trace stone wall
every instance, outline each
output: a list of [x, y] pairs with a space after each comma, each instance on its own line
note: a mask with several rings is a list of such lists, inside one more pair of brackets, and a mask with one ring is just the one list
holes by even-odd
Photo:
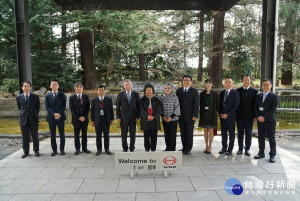
[[[0, 98], [0, 117], [15, 117], [19, 116], [19, 113], [16, 101], [16, 98]], [[39, 115], [42, 116], [46, 116], [47, 114], [44, 103], [45, 103], [45, 99], [44, 97], [40, 97], [40, 101], [41, 107]]]

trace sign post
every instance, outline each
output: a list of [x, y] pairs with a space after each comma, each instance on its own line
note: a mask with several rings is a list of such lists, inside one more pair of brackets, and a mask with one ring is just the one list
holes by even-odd
[[136, 171], [143, 170], [147, 171], [148, 170], [162, 170], [165, 177], [168, 177], [168, 170], [177, 170], [182, 168], [182, 152], [178, 151], [174, 151], [170, 152], [164, 151], [166, 152], [116, 152], [115, 155], [115, 165], [117, 170], [129, 170], [131, 178], [134, 177]]

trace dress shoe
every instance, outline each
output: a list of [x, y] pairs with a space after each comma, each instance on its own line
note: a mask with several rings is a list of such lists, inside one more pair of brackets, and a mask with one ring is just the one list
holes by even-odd
[[65, 151], [61, 151], [61, 155], [64, 156], [65, 155]]
[[40, 155], [39, 151], [36, 151], [35, 154], [36, 157], [39, 157]]
[[207, 150], [205, 148], [204, 153], [207, 153]]
[[226, 153], [226, 150], [222, 149], [219, 151], [219, 154], [222, 154]]
[[28, 153], [24, 153], [21, 157], [22, 158], [26, 158], [29, 154]]
[[86, 153], [91, 153], [91, 151], [87, 149], [86, 149], [82, 151]]
[[123, 152], [128, 152], [128, 150], [123, 149], [122, 153]]
[[112, 154], [109, 150], [106, 150], [105, 153], [109, 155], [113, 155]]
[[247, 156], [251, 156], [251, 152], [249, 150], [245, 150], [245, 155]]
[[97, 151], [96, 154], [98, 156], [103, 152], [101, 151]]
[[183, 148], [178, 151], [186, 152], [185, 151], [185, 150]]
[[276, 161], [275, 156], [270, 156], [269, 162], [271, 163], [275, 163]]
[[211, 151], [207, 151], [206, 154], [211, 154]]
[[243, 152], [243, 150], [238, 150], [237, 153], [237, 155], [241, 155]]
[[55, 156], [57, 153], [58, 152], [53, 152], [52, 151], [51, 156]]
[[149, 152], [151, 150], [145, 150], [145, 152]]
[[191, 155], [191, 151], [187, 151], [182, 153], [186, 154], [184, 155]]
[[134, 149], [130, 149], [130, 152], [134, 152]]
[[226, 155], [232, 155], [232, 151], [228, 151], [227, 150]]
[[258, 159], [265, 158], [265, 155], [256, 154], [258, 155], [254, 156], [254, 159]]
[[80, 153], [79, 149], [78, 151], [77, 149], [74, 154], [77, 155]]

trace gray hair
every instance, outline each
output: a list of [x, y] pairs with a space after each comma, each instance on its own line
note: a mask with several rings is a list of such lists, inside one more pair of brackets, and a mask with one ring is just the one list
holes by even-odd
[[80, 82], [78, 82], [74, 84], [74, 90], [79, 86], [81, 86], [84, 90], [84, 87], [82, 83]]
[[129, 79], [125, 79], [123, 82], [123, 84], [127, 82], [130, 82], [131, 84], [131, 86], [133, 86], [133, 82]]

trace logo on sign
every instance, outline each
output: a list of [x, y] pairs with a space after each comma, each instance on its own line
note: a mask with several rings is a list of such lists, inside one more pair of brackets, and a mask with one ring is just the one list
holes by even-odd
[[163, 161], [166, 165], [174, 165], [177, 161], [178, 160], [174, 157], [172, 156], [168, 156], [164, 158]]

